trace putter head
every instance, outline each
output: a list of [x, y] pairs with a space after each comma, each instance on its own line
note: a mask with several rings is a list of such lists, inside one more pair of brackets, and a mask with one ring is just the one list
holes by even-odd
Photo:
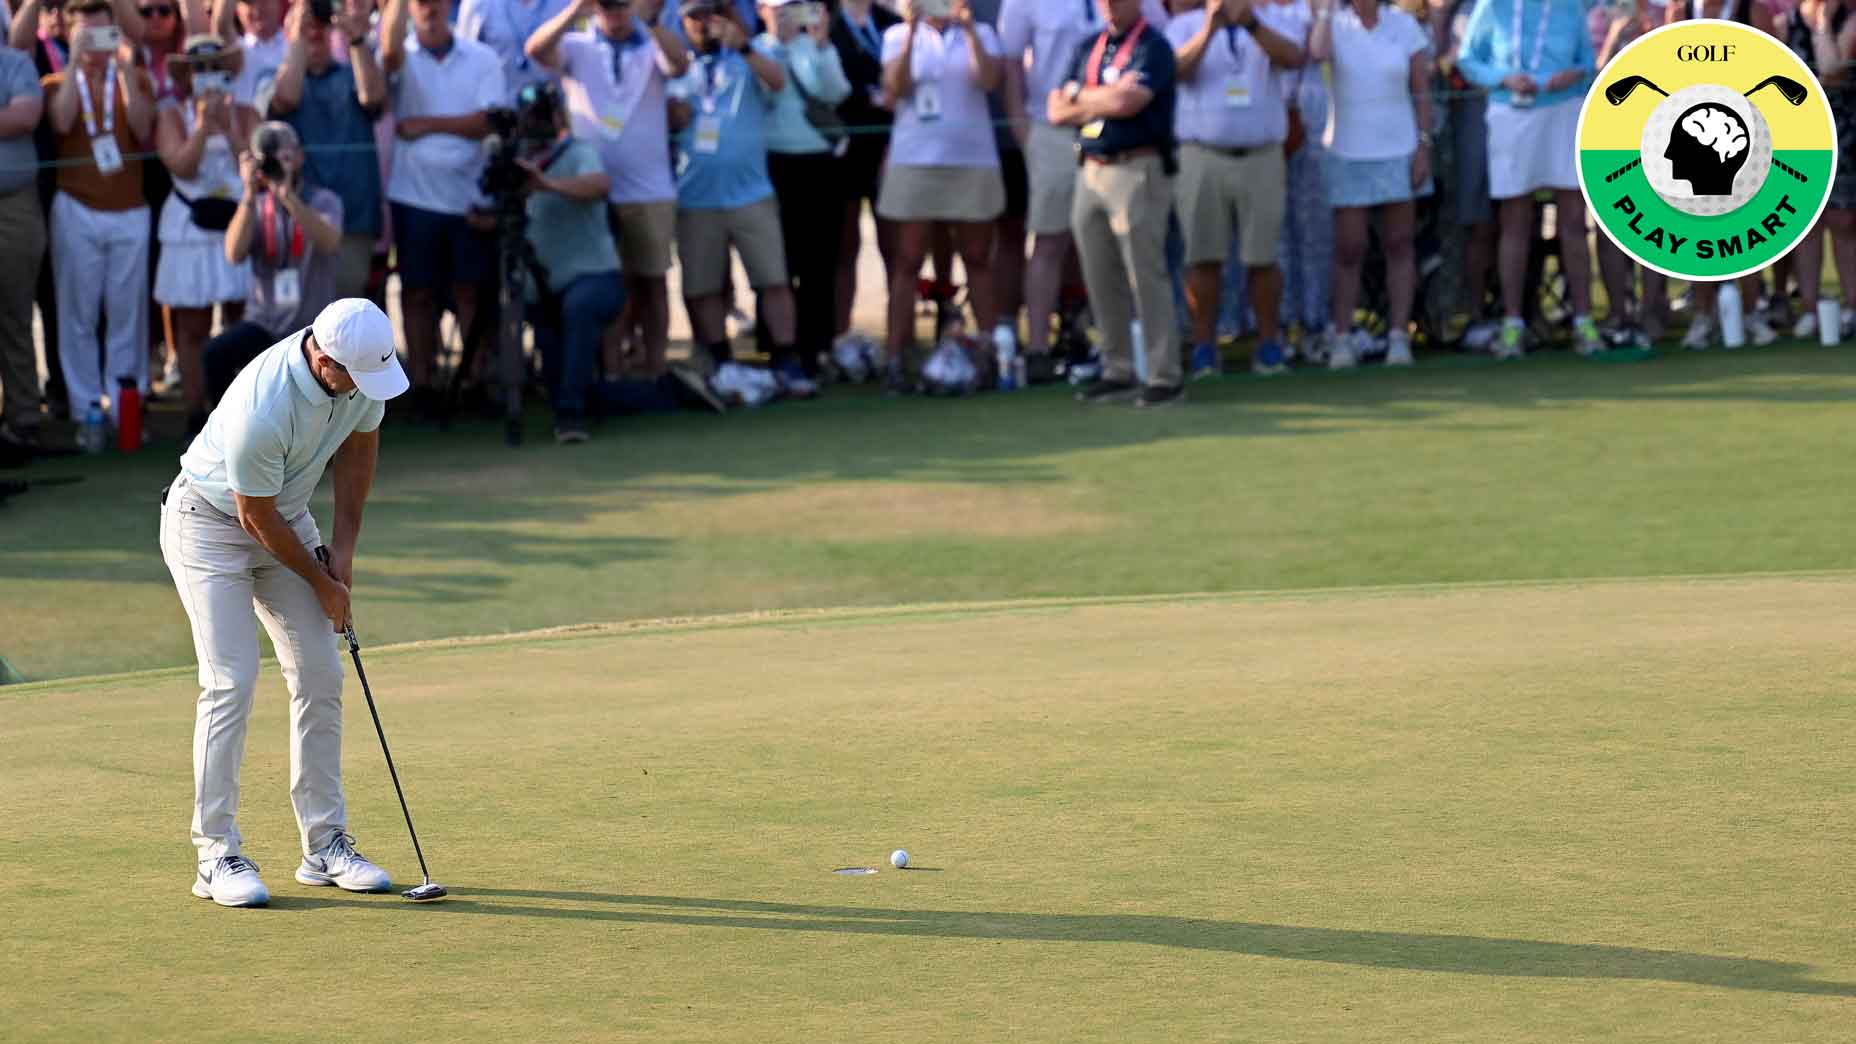
[[1745, 93], [1749, 96], [1768, 86], [1775, 87], [1789, 104], [1795, 107], [1801, 106], [1808, 96], [1808, 92], [1804, 85], [1794, 79], [1778, 75], [1769, 77], [1751, 90]]
[[1667, 93], [1645, 77], [1638, 75], [1629, 75], [1619, 79], [1605, 89], [1606, 100], [1613, 106], [1622, 105], [1638, 87], [1646, 87], [1667, 97]]
[[421, 885], [408, 890], [402, 893], [403, 898], [411, 902], [424, 903], [442, 900], [449, 894], [443, 885], [427, 880]]

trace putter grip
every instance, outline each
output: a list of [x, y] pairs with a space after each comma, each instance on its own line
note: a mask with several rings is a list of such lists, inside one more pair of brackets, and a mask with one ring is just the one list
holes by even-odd
[[[345, 625], [341, 630], [349, 645], [351, 652], [358, 652], [359, 645], [352, 624]], [[327, 570], [331, 565], [331, 558], [330, 553], [326, 545], [319, 545], [314, 552], [315, 556], [320, 564]]]

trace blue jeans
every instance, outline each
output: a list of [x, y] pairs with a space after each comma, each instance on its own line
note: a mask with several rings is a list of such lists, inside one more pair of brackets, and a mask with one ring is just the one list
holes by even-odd
[[592, 388], [605, 329], [621, 314], [624, 298], [624, 287], [618, 271], [585, 274], [574, 279], [559, 295], [559, 315], [536, 315], [535, 328], [536, 345], [542, 354], [544, 378], [558, 420], [582, 421], [586, 416], [588, 391]]

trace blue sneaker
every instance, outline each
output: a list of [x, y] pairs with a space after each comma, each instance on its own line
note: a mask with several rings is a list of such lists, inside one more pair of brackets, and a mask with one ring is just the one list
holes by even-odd
[[1198, 344], [1192, 350], [1189, 370], [1191, 379], [1197, 380], [1222, 375], [1221, 361], [1217, 348], [1211, 344]]
[[789, 358], [776, 373], [784, 395], [789, 398], [808, 399], [818, 396], [818, 387], [807, 375], [802, 364], [797, 359]]
[[1252, 372], [1258, 375], [1275, 375], [1287, 372], [1286, 354], [1279, 341], [1266, 341], [1259, 344], [1254, 354], [1252, 364]]

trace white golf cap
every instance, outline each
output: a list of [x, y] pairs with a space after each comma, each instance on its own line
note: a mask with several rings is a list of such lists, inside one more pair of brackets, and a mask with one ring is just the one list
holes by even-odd
[[361, 393], [371, 399], [385, 402], [408, 390], [409, 381], [397, 357], [392, 325], [385, 313], [369, 300], [358, 298], [338, 299], [325, 308], [313, 322], [312, 331], [320, 350], [346, 368]]

